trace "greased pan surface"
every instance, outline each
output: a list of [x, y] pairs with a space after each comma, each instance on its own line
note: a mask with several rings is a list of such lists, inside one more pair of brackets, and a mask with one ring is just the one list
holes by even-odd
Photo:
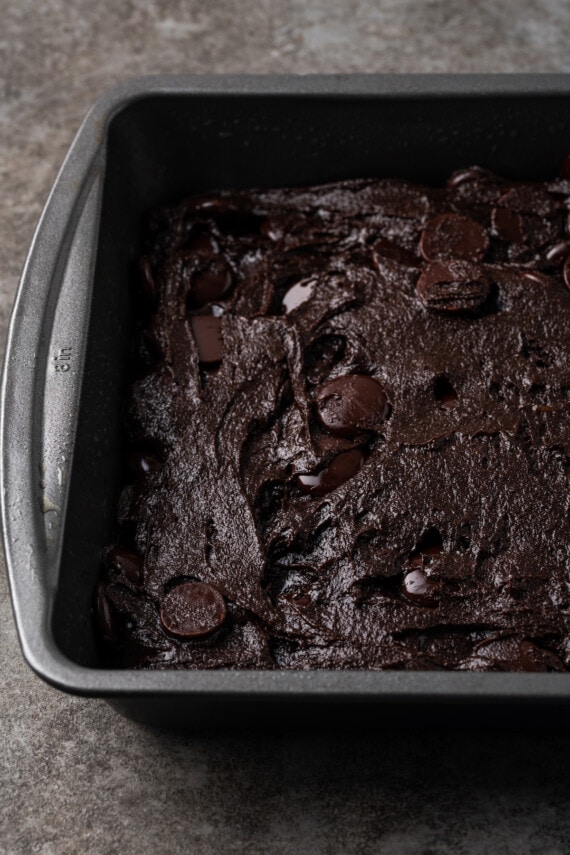
[[473, 713], [538, 718], [539, 711], [563, 713], [570, 700], [570, 682], [566, 674], [486, 674], [437, 672], [257, 672], [113, 671], [99, 667], [90, 609], [102, 548], [110, 541], [121, 470], [121, 423], [132, 322], [131, 268], [138, 251], [142, 216], [149, 208], [192, 192], [218, 188], [315, 184], [349, 177], [401, 177], [432, 183], [443, 180], [452, 170], [475, 162], [514, 178], [542, 179], [551, 176], [570, 147], [570, 84], [565, 76], [369, 76], [309, 77], [154, 77], [130, 81], [103, 96], [91, 111], [70, 150], [43, 213], [23, 273], [11, 325], [2, 386], [2, 507], [6, 555], [15, 615], [24, 655], [36, 673], [63, 690], [110, 699], [121, 712], [154, 723], [197, 723], [220, 715], [225, 722], [272, 708], [318, 719], [317, 710], [344, 714], [362, 701], [373, 702], [374, 715], [439, 714], [446, 708], [455, 717]]

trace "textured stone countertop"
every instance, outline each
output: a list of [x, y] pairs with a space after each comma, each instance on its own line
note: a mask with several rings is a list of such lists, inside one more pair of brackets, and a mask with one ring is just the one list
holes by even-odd
[[[44, 685], [23, 662], [17, 642], [4, 573], [0, 571], [0, 855], [100, 855], [154, 853], [206, 855], [233, 852], [267, 855], [370, 853], [377, 855], [495, 855], [564, 855], [570, 851], [570, 737], [546, 733], [539, 736], [408, 732], [342, 733], [315, 736], [211, 734], [176, 736], [144, 729], [117, 716], [105, 703], [66, 696]], [[131, 75], [163, 72], [367, 72], [570, 71], [570, 6], [562, 0], [482, 0], [476, 4], [460, 0], [224, 0], [209, 5], [192, 0], [42, 0], [5, 0], [0, 5], [0, 175], [0, 332], [2, 347], [17, 282], [36, 222], [62, 159], [87, 108], [108, 86]]]

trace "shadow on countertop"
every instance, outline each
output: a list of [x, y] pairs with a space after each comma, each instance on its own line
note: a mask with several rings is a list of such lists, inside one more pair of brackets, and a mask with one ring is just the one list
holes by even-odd
[[460, 855], [464, 853], [505, 853], [555, 855], [570, 852], [570, 736], [550, 736], [547, 728], [539, 734], [426, 731], [419, 722], [404, 729], [360, 727], [354, 721], [349, 729], [327, 728], [325, 721], [322, 732], [271, 731], [271, 723], [262, 733], [207, 733], [191, 736], [136, 727], [152, 755], [169, 756], [168, 767], [154, 767], [158, 789], [169, 802], [173, 834], [186, 822], [196, 851], [213, 852], [216, 838], [220, 851], [265, 853], [375, 853], [393, 855]]

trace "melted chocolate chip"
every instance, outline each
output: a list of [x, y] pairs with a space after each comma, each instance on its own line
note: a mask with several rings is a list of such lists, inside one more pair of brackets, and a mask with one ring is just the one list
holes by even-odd
[[438, 602], [438, 587], [434, 580], [429, 577], [422, 568], [419, 567], [408, 572], [404, 577], [402, 583], [402, 592], [407, 599], [414, 603], [422, 606], [435, 607]]
[[321, 426], [334, 435], [344, 437], [350, 437], [362, 431], [375, 431], [387, 417], [389, 408], [385, 391], [378, 381], [368, 376], [353, 374], [333, 379], [321, 387], [317, 394], [317, 416]]
[[221, 299], [227, 295], [233, 284], [233, 274], [228, 264], [224, 261], [220, 259], [214, 259], [207, 268], [196, 273], [192, 280], [190, 295], [190, 299], [192, 304], [197, 307], [205, 306], [207, 304]]
[[490, 287], [489, 282], [482, 269], [467, 262], [454, 260], [445, 263], [441, 262], [432, 262], [426, 266], [418, 280], [417, 287], [418, 294], [421, 300], [428, 309], [449, 313], [472, 312], [480, 308], [488, 297]]
[[219, 591], [210, 585], [199, 582], [186, 582], [173, 588], [163, 599], [160, 611], [161, 623], [168, 632], [182, 638], [195, 638], [209, 635], [219, 628], [224, 623], [227, 612], [226, 605], [223, 597]]
[[363, 450], [357, 448], [342, 452], [335, 456], [326, 467], [316, 474], [301, 474], [297, 476], [297, 483], [304, 492], [314, 496], [321, 496], [333, 491], [355, 475], [361, 468], [365, 460], [365, 455]]
[[488, 248], [489, 241], [486, 231], [481, 225], [470, 217], [454, 213], [439, 214], [429, 221], [423, 230], [420, 242], [420, 250], [426, 260], [442, 260], [454, 258], [476, 261], [481, 261]]
[[124, 546], [116, 545], [109, 550], [108, 557], [108, 561], [109, 565], [119, 571], [132, 585], [139, 586], [142, 582], [142, 560], [140, 556], [132, 550]]
[[198, 356], [200, 363], [206, 366], [214, 366], [220, 363], [222, 357], [224, 346], [222, 334], [222, 318], [211, 315], [197, 315], [191, 318], [191, 326], [198, 352]]
[[298, 307], [312, 298], [315, 290], [316, 280], [312, 279], [308, 279], [297, 283], [290, 288], [283, 297], [282, 306], [282, 311], [286, 314], [288, 314]]

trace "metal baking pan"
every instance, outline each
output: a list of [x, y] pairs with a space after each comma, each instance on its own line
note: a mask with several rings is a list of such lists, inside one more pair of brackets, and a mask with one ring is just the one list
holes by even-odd
[[352, 715], [420, 722], [431, 720], [532, 722], [565, 714], [570, 703], [570, 674], [303, 671], [125, 671], [100, 668], [91, 611], [102, 547], [110, 542], [120, 473], [122, 403], [128, 383], [127, 368], [132, 309], [129, 271], [138, 251], [142, 214], [150, 208], [188, 193], [217, 188], [312, 184], [351, 177], [401, 177], [432, 183], [441, 181], [454, 169], [476, 163], [515, 178], [541, 179], [551, 176], [570, 147], [570, 81], [567, 76], [348, 76], [312, 77], [155, 77], [132, 80], [105, 94], [93, 107], [76, 137], [45, 207], [23, 272], [11, 324], [3, 374], [1, 423], [2, 507], [4, 542], [15, 616], [25, 659], [40, 676], [63, 691], [105, 698], [122, 713], [148, 723], [197, 725], [202, 722], [283, 718], [317, 722]]

